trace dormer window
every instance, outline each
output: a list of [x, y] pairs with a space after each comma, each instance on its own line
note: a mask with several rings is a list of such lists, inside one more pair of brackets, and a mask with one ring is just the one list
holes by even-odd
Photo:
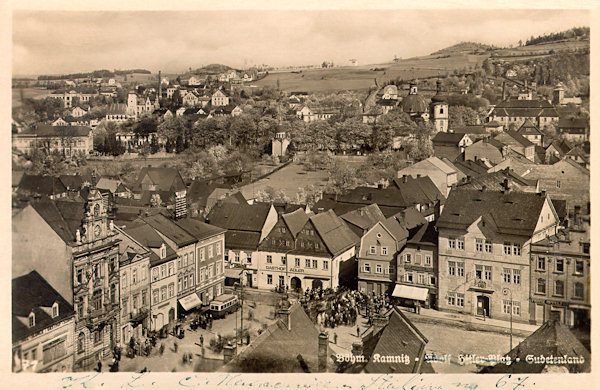
[[33, 328], [35, 325], [35, 314], [32, 312], [31, 312], [28, 317], [28, 324], [29, 328]]
[[55, 303], [52, 306], [52, 318], [55, 318], [59, 316], [59, 307], [57, 302], [53, 302]]
[[160, 257], [161, 259], [166, 257], [166, 247], [164, 243], [163, 242], [160, 248]]

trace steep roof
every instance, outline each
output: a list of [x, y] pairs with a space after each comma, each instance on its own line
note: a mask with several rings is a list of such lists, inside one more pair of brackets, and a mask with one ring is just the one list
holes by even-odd
[[309, 217], [303, 209], [298, 209], [290, 213], [284, 214], [283, 213], [282, 217], [286, 225], [290, 231], [294, 239], [306, 224], [309, 219]]
[[[485, 125], [469, 125], [465, 126], [456, 126], [452, 127], [452, 131], [456, 134], [462, 134], [487, 135], [488, 131], [486, 130]], [[497, 124], [497, 126], [502, 126], [499, 124]]]
[[499, 134], [494, 138], [495, 140], [505, 144], [510, 144], [512, 138], [512, 144], [516, 143], [521, 146], [526, 147], [533, 146], [534, 144], [526, 138], [520, 134], [516, 132], [512, 131], [506, 131]]
[[67, 189], [61, 180], [57, 177], [41, 175], [34, 175], [24, 174], [22, 177], [18, 187], [19, 191], [23, 191], [43, 196], [48, 196], [60, 194], [67, 192]]
[[358, 243], [360, 240], [340, 218], [336, 216], [332, 210], [327, 211], [316, 215], [311, 216], [310, 220], [319, 234], [325, 245], [331, 254], [335, 256], [340, 254]]
[[560, 118], [558, 122], [558, 126], [556, 126], [560, 129], [562, 128], [569, 129], [585, 129], [589, 127], [589, 122], [590, 121], [585, 118], [581, 118], [568, 117], [564, 118]]
[[[266, 329], [251, 342], [249, 346], [219, 370], [226, 372], [249, 372], [272, 373], [276, 372], [299, 373], [305, 372], [299, 358], [305, 363], [307, 372], [316, 373], [318, 369], [318, 343], [319, 331], [304, 311], [300, 303], [296, 303], [289, 308], [290, 312], [289, 326], [282, 317]], [[327, 359], [330, 360], [331, 351], [328, 347]]]
[[84, 203], [75, 201], [57, 201], [44, 197], [38, 201], [31, 203], [31, 206], [59, 236], [67, 245], [73, 245], [75, 241], [76, 231], [81, 226], [84, 214]]
[[419, 211], [414, 208], [410, 207], [405, 209], [389, 218], [394, 218], [398, 220], [402, 226], [409, 230], [422, 225], [426, 223], [427, 221]]
[[188, 218], [181, 219], [174, 221], [178, 226], [182, 228], [195, 238], [200, 240], [225, 232], [226, 230], [222, 228], [215, 226], [207, 224], [196, 219]]
[[242, 231], [261, 232], [272, 205], [268, 204], [255, 204], [251, 205], [220, 202], [213, 207], [205, 219], [209, 224], [221, 227], [230, 230], [230, 229]]
[[[591, 354], [567, 327], [567, 326], [556, 320], [550, 320], [544, 324], [505, 355], [511, 358], [512, 364], [497, 364], [490, 368], [485, 369], [485, 372], [492, 373], [541, 373], [553, 368], [561, 367], [566, 367], [570, 373], [582, 373], [591, 371]], [[531, 355], [535, 357], [546, 356], [561, 357], [565, 356], [572, 357], [584, 357], [583, 364], [551, 364], [528, 362], [527, 357]]]
[[525, 179], [509, 168], [505, 168], [504, 170], [482, 174], [471, 178], [467, 183], [460, 185], [461, 188], [480, 189], [485, 186], [486, 189], [494, 191], [499, 191], [503, 189], [503, 182], [508, 179], [511, 186], [517, 186], [517, 189], [524, 189], [523, 187], [531, 187], [535, 188], [537, 185], [537, 180]]
[[[53, 288], [35, 269], [28, 274], [12, 279], [12, 342], [17, 342], [74, 316], [74, 311], [72, 305]], [[35, 325], [29, 328], [28, 317], [32, 311], [35, 317]], [[54, 303], [58, 303], [58, 316], [53, 318], [52, 315], [52, 307]]]
[[408, 243], [417, 244], [424, 244], [428, 245], [437, 246], [438, 242], [438, 234], [434, 224], [426, 221], [425, 223], [410, 230], [409, 235]]
[[434, 145], [445, 145], [458, 146], [459, 142], [465, 137], [465, 133], [458, 133], [454, 132], [454, 133], [439, 132], [433, 137], [432, 141]]
[[373, 225], [379, 221], [383, 221], [386, 217], [384, 215], [381, 211], [377, 204], [373, 204], [351, 211], [350, 211], [340, 216], [343, 220], [356, 226], [364, 230], [371, 228]]
[[117, 190], [118, 186], [122, 184], [121, 180], [118, 180], [105, 177], [101, 177], [96, 184], [96, 188], [104, 190], [108, 190], [110, 193], [114, 194]]
[[408, 238], [408, 232], [407, 228], [403, 224], [403, 220], [394, 216], [393, 216], [381, 221], [381, 224], [389, 231], [398, 243]]
[[[379, 329], [372, 327], [367, 330], [363, 338], [363, 350], [367, 363], [358, 364], [358, 366], [353, 369], [357, 371], [362, 368], [366, 373], [392, 373], [396, 374], [409, 373], [434, 373], [433, 368], [429, 362], [424, 361], [423, 356], [428, 340], [408, 318], [395, 306], [385, 315], [389, 318], [387, 323], [383, 328]], [[400, 362], [383, 363], [374, 359], [374, 355], [385, 356], [397, 356], [405, 354], [410, 358], [410, 363]]]
[[124, 230], [128, 234], [141, 244], [147, 248], [159, 249], [164, 244], [166, 248], [166, 256], [161, 259], [153, 250], [150, 255], [150, 266], [153, 267], [161, 264], [177, 257], [177, 254], [173, 248], [167, 244], [155, 230], [147, 224], [142, 223], [140, 224], [136, 224]]
[[145, 167], [140, 170], [140, 172], [136, 186], [140, 186], [142, 181], [146, 176], [150, 178], [151, 182], [159, 188], [159, 191], [170, 191], [172, 190], [177, 191], [186, 189], [185, 185], [178, 170], [174, 168], [162, 167]]
[[547, 196], [542, 194], [512, 191], [507, 193], [496, 191], [465, 189], [460, 187], [452, 189], [437, 224], [438, 228], [443, 227], [448, 228], [465, 229], [482, 216], [492, 220], [498, 232], [503, 233], [531, 236], [534, 232], [538, 219]]
[[142, 218], [141, 220], [174, 242], [180, 247], [185, 246], [197, 241], [197, 238], [185, 230], [174, 221], [161, 214], [156, 214], [154, 215]]
[[59, 178], [64, 185], [67, 189], [75, 190], [79, 190], [83, 187], [86, 182], [91, 184], [91, 177], [86, 177], [78, 174], [76, 175], [60, 175]]
[[[443, 194], [442, 194], [429, 176], [414, 177], [410, 176], [406, 176], [401, 178], [395, 178], [393, 182], [396, 188], [400, 191], [400, 195], [403, 201], [405, 206], [413, 206], [416, 204], [420, 204], [432, 202], [439, 200], [444, 204], [445, 198]], [[450, 169], [445, 163], [444, 166]]]
[[525, 135], [542, 135], [541, 131], [533, 124], [529, 118], [527, 118], [518, 130], [518, 134]]
[[212, 180], [200, 179], [195, 179], [191, 184], [188, 189], [187, 198], [192, 201], [198, 201], [204, 206], [209, 195], [211, 195], [215, 189], [219, 188], [229, 190], [233, 187], [227, 184], [223, 184]]
[[35, 134], [38, 136], [51, 137], [68, 137], [85, 136], [89, 136], [91, 131], [92, 131], [90, 127], [86, 126], [72, 126], [68, 125], [64, 126], [53, 126], [49, 124], [37, 124], [34, 128], [22, 133]]

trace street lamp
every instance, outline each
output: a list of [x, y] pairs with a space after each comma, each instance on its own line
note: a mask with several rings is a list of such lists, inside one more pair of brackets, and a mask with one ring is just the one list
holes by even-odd
[[512, 342], [513, 332], [512, 327], [513, 307], [512, 290], [508, 289], [509, 288], [504, 288], [503, 291], [503, 295], [506, 296], [510, 294], [510, 350], [508, 351], [512, 351], [513, 341]]

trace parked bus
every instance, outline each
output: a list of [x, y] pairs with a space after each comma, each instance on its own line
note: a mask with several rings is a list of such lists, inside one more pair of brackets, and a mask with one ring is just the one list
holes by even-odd
[[210, 311], [214, 319], [215, 318], [223, 318], [228, 314], [232, 313], [237, 310], [238, 306], [238, 300], [237, 296], [230, 294], [224, 294], [217, 297], [212, 301], [210, 303]]

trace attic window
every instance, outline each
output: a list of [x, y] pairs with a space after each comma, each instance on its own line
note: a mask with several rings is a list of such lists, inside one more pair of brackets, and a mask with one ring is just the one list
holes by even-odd
[[460, 213], [452, 213], [453, 216], [460, 216]]
[[33, 328], [35, 325], [35, 314], [32, 312], [31, 312], [28, 317], [28, 324], [29, 328]]
[[472, 200], [476, 202], [481, 202], [482, 200], [483, 199], [476, 198]]
[[514, 202], [510, 200], [507, 200], [503, 203], [508, 204], [513, 204]]
[[55, 318], [59, 316], [59, 307], [57, 302], [55, 302], [52, 306], [52, 318]]
[[381, 233], [377, 233], [377, 238], [381, 238], [382, 237]]

